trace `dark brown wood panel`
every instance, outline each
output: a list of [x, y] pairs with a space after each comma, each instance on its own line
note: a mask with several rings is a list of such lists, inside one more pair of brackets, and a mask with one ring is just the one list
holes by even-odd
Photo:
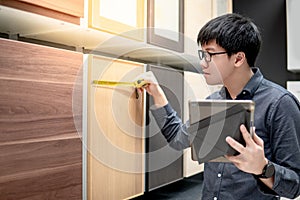
[[78, 200], [82, 199], [82, 191], [81, 187], [82, 177], [82, 169], [81, 163], [60, 167], [34, 171], [22, 174], [17, 174], [14, 179], [9, 180], [0, 178], [0, 199], [3, 200], [42, 200], [46, 199], [48, 200], [52, 199], [57, 200]]
[[72, 104], [73, 84], [64, 84], [44, 82], [10, 79], [4, 79], [0, 77], [0, 127], [1, 132], [0, 143], [28, 139], [32, 139], [52, 136], [60, 138], [65, 134], [75, 133], [73, 137], [77, 137], [75, 123], [80, 123], [80, 120], [74, 121], [73, 116]]
[[0, 177], [5, 178], [8, 180], [13, 179], [15, 174], [27, 173], [31, 171], [41, 170], [47, 168], [52, 168], [76, 164], [80, 162], [82, 153], [81, 148], [81, 141], [78, 137], [74, 139], [65, 139], [50, 141], [46, 141], [27, 143], [21, 143], [9, 145], [0, 145], [0, 167], [1, 165]]
[[0, 47], [1, 51], [0, 58], [0, 77], [7, 79], [17, 79], [37, 81], [43, 82], [41, 81], [64, 83], [70, 83], [72, 88], [74, 83], [78, 77], [79, 70], [83, 64], [82, 58], [83, 60], [82, 54], [61, 49], [59, 49], [32, 44], [17, 41], [2, 39], [0, 37]]
[[80, 74], [82, 65], [83, 55], [79, 53], [38, 45], [4, 39], [0, 39], [0, 47], [1, 51], [0, 58], [0, 199], [82, 199], [82, 145], [81, 141], [82, 105], [82, 86]]

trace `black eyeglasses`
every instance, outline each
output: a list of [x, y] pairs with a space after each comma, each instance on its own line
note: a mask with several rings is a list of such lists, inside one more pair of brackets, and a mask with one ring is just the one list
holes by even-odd
[[211, 61], [211, 57], [215, 55], [224, 54], [228, 53], [226, 51], [222, 52], [217, 52], [211, 53], [207, 51], [199, 50], [198, 49], [198, 53], [200, 60], [206, 59], [205, 60], [206, 62], [210, 62]]

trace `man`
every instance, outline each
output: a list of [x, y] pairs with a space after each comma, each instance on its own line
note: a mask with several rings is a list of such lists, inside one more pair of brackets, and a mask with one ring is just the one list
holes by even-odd
[[[206, 82], [211, 85], [221, 84], [225, 87], [207, 98], [214, 99], [230, 99], [241, 100], [252, 99], [255, 103], [255, 132], [251, 138], [249, 132], [242, 124], [240, 129], [246, 144], [244, 146], [228, 136], [225, 141], [241, 154], [235, 156], [226, 156], [231, 162], [225, 163], [207, 162], [204, 168], [204, 184], [202, 196], [204, 200], [213, 199], [235, 199], [250, 200], [265, 199], [279, 199], [280, 197], [295, 198], [300, 194], [300, 110], [299, 101], [290, 93], [280, 86], [265, 79], [258, 68], [254, 67], [255, 61], [260, 49], [261, 41], [261, 36], [255, 24], [249, 19], [237, 14], [226, 14], [211, 20], [200, 30], [197, 41], [201, 49], [199, 53], [201, 64]], [[169, 144], [174, 148], [183, 149], [190, 146], [190, 138], [187, 129], [188, 124], [183, 124], [169, 104], [164, 93], [159, 85], [151, 82], [144, 89], [153, 97], [156, 108], [151, 111]]]

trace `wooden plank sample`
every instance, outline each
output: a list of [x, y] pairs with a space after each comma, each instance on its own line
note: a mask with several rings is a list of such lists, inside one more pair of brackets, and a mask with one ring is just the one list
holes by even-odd
[[[144, 158], [143, 154], [144, 150], [143, 128], [144, 112], [143, 96], [136, 97], [135, 89], [132, 87], [116, 86], [112, 87], [108, 86], [100, 86], [94, 87], [89, 84], [88, 89], [88, 161], [87, 173], [88, 189], [88, 199], [96, 200], [107, 199], [123, 199], [142, 194], [144, 191]], [[88, 84], [93, 80], [130, 81], [143, 72], [143, 64], [96, 56], [89, 56], [88, 75], [89, 73]]]
[[[82, 85], [78, 79], [78, 74], [81, 70], [83, 55], [79, 53], [16, 41], [0, 39], [0, 137], [0, 199], [82, 199], [82, 148], [80, 126], [82, 119], [82, 114], [74, 111], [82, 109]], [[74, 96], [75, 92], [79, 96]]]

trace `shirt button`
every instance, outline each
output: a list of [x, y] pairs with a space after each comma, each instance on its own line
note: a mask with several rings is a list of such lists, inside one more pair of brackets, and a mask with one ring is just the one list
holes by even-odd
[[221, 176], [221, 174], [219, 172], [217, 176], [220, 178]]
[[242, 94], [245, 95], [246, 93], [246, 91], [243, 91]]
[[212, 198], [215, 200], [217, 200], [217, 197]]

